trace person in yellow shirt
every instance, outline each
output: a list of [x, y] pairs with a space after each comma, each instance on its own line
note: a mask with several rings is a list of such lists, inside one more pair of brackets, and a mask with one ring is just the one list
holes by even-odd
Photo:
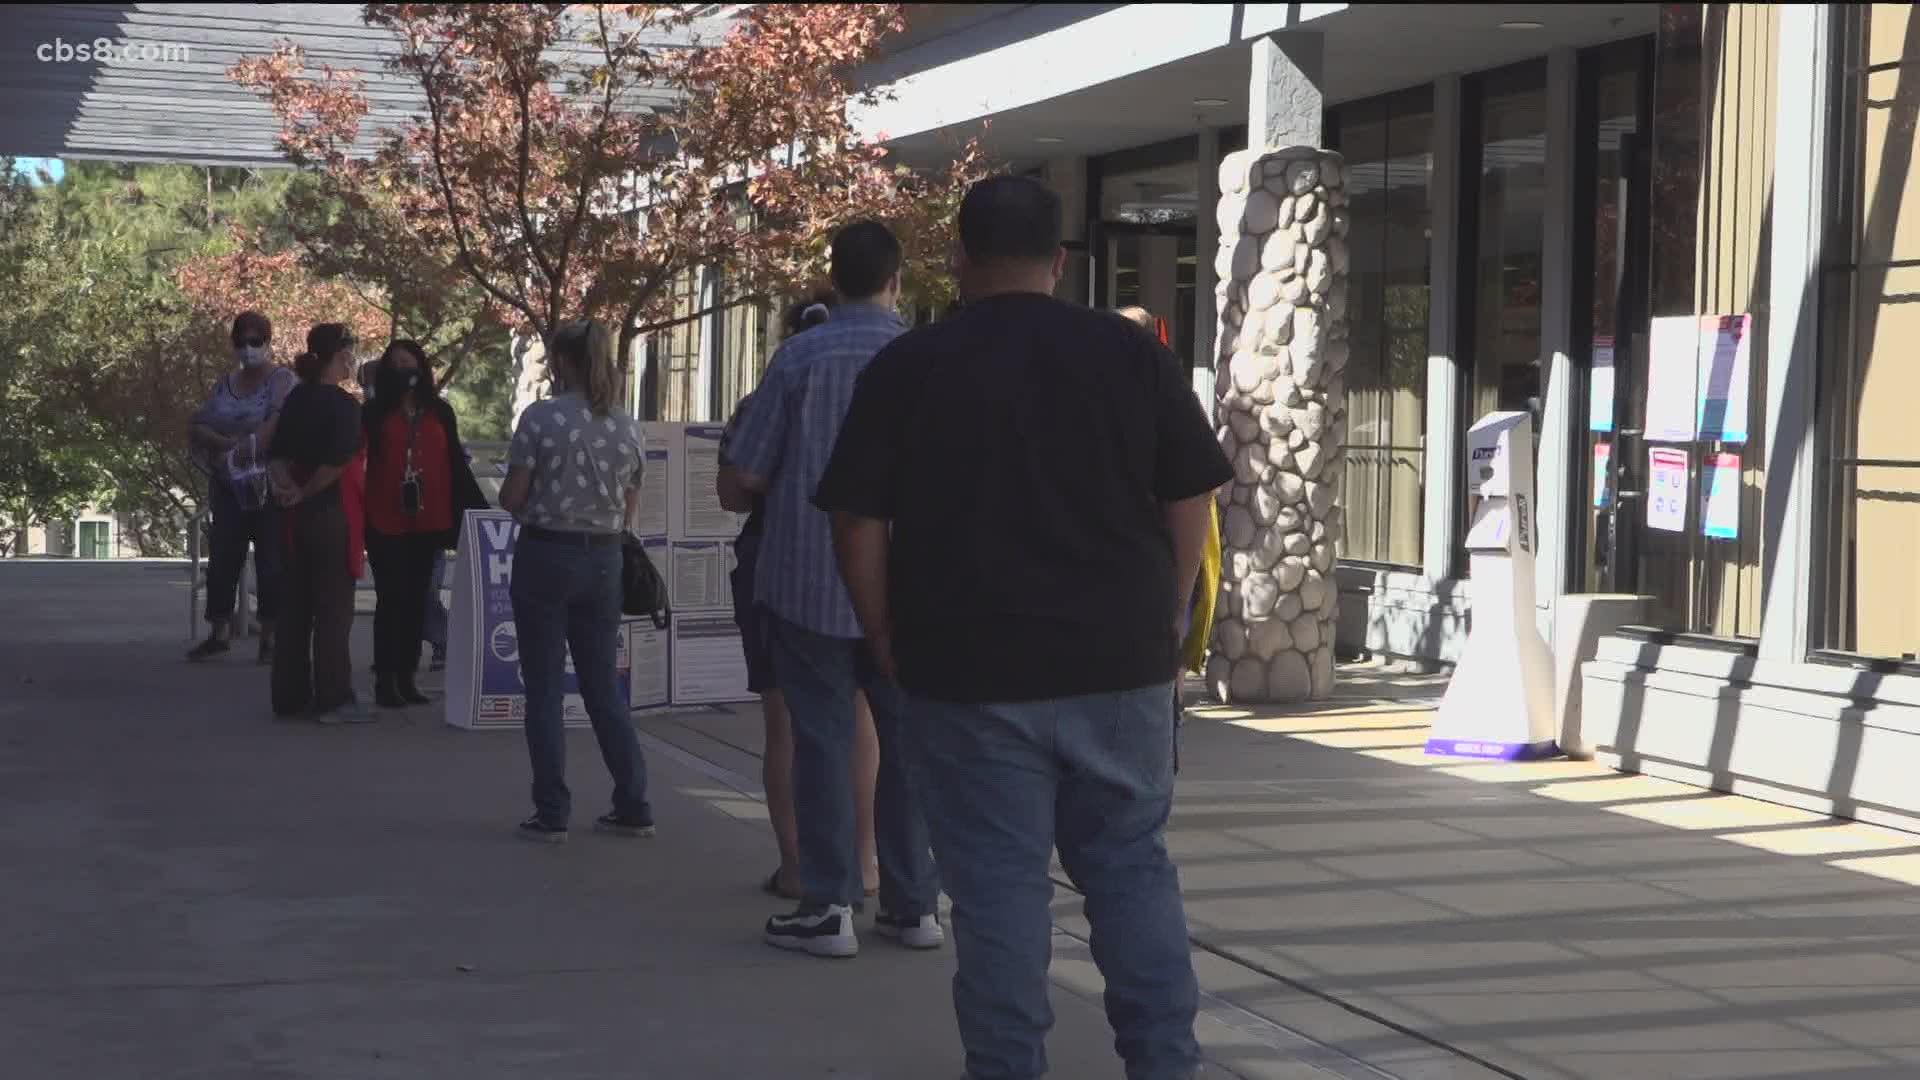
[[[1201, 571], [1189, 605], [1187, 634], [1181, 646], [1181, 677], [1176, 678], [1174, 694], [1175, 724], [1174, 766], [1177, 774], [1179, 767], [1178, 738], [1184, 715], [1183, 685], [1185, 673], [1203, 674], [1205, 666], [1219, 584], [1222, 561], [1218, 502], [1213, 500], [1209, 505], [1212, 527], [1204, 550]], [[1165, 342], [1158, 320], [1145, 308], [1134, 306], [1119, 309], [1115, 312]]]

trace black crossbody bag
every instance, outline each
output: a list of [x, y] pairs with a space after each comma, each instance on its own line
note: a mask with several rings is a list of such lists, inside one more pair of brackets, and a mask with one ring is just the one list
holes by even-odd
[[627, 533], [622, 540], [622, 608], [625, 615], [649, 617], [656, 629], [664, 630], [670, 625], [671, 613], [668, 591], [664, 582], [639, 539]]

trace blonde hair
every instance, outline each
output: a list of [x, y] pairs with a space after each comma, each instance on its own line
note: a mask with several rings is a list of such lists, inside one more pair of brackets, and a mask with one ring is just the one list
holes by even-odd
[[1146, 308], [1138, 306], [1129, 306], [1116, 309], [1115, 313], [1131, 321], [1150, 333], [1155, 333], [1157, 329], [1154, 317]]
[[604, 323], [590, 319], [577, 319], [561, 325], [554, 333], [550, 350], [551, 367], [567, 388], [584, 394], [594, 415], [606, 415], [614, 409], [620, 386], [620, 373], [617, 369], [611, 335]]

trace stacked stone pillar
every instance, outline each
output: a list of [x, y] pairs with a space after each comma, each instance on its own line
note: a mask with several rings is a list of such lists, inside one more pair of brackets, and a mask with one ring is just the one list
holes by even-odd
[[1339, 501], [1345, 425], [1344, 373], [1349, 351], [1346, 309], [1349, 258], [1346, 174], [1340, 155], [1315, 148], [1293, 147], [1231, 154], [1221, 165], [1217, 270], [1218, 438], [1234, 465], [1234, 480], [1221, 497], [1223, 565], [1206, 678], [1213, 695], [1222, 702], [1281, 703], [1322, 699], [1332, 691], [1338, 594], [1333, 570], [1343, 522]]

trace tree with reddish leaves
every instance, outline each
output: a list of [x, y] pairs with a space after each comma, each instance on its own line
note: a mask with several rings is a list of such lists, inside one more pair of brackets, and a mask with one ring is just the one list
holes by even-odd
[[496, 314], [543, 340], [566, 318], [587, 315], [618, 326], [623, 358], [639, 336], [694, 316], [674, 313], [673, 281], [702, 267], [724, 274], [731, 302], [787, 296], [819, 280], [830, 231], [854, 218], [875, 217], [894, 225], [909, 250], [909, 277], [930, 304], [941, 302], [954, 205], [965, 184], [988, 170], [976, 144], [959, 147], [949, 168], [928, 176], [891, 165], [882, 147], [855, 134], [848, 107], [874, 97], [853, 87], [851, 75], [903, 21], [897, 4], [750, 5], [723, 28], [696, 22], [687, 5], [369, 4], [364, 20], [394, 34], [399, 50], [388, 66], [424, 100], [423, 112], [369, 133], [373, 104], [360, 73], [310, 67], [290, 46], [234, 65], [231, 76], [265, 95], [283, 123], [282, 147], [291, 162], [320, 171], [350, 204], [391, 206], [420, 244], [477, 285]]
[[295, 250], [268, 251], [254, 234], [234, 226], [223, 249], [210, 249], [190, 255], [174, 272], [175, 282], [188, 302], [187, 353], [212, 358], [215, 371], [223, 371], [229, 362], [231, 321], [240, 311], [255, 310], [267, 315], [274, 327], [276, 356], [283, 364], [304, 349], [304, 335], [311, 326], [326, 322], [345, 322], [362, 341], [378, 343], [389, 333], [389, 317], [378, 294], [343, 278], [324, 278], [312, 273]]

